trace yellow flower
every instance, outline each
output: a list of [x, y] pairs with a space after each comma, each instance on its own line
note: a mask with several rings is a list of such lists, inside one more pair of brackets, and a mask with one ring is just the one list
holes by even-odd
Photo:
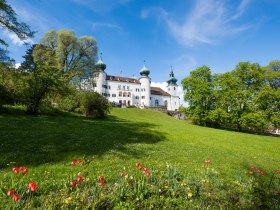
[[65, 203], [68, 204], [71, 202], [71, 197], [69, 197], [65, 199]]
[[189, 199], [190, 198], [194, 195], [190, 192], [188, 194]]

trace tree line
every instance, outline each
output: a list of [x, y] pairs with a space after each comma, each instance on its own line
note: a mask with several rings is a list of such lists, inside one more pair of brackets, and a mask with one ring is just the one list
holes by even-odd
[[[56, 102], [62, 110], [82, 112], [87, 116], [100, 117], [104, 117], [109, 110], [109, 104], [100, 94], [80, 90], [81, 81], [91, 76], [95, 70], [95, 64], [97, 56], [97, 44], [95, 38], [90, 36], [85, 36], [77, 37], [73, 31], [69, 30], [61, 30], [59, 31], [51, 30], [42, 37], [39, 43], [31, 46], [23, 57], [24, 59], [19, 68], [15, 68], [15, 61], [8, 56], [7, 44], [4, 40], [0, 39], [0, 65], [0, 107], [6, 104], [21, 104], [25, 106], [28, 113], [32, 114], [36, 114], [46, 106], [51, 107], [51, 103]], [[21, 40], [25, 40], [34, 36], [34, 32], [24, 23], [19, 22], [13, 9], [7, 4], [5, 0], [0, 0], [0, 26], [5, 30], [15, 33]]]
[[280, 60], [270, 62], [268, 66], [262, 68], [258, 63], [240, 62], [232, 71], [220, 74], [213, 74], [210, 68], [206, 66], [200, 67], [190, 72], [190, 75], [182, 80], [182, 84], [184, 91], [184, 100], [187, 101], [189, 106], [184, 110], [192, 119], [194, 123], [201, 125], [215, 127], [219, 127], [235, 129], [239, 131], [249, 131], [263, 133], [280, 127]]

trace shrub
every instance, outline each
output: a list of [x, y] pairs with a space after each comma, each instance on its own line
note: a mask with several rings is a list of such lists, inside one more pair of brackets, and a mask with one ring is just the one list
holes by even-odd
[[101, 95], [96, 92], [84, 91], [82, 92], [81, 93], [81, 110], [83, 114], [87, 117], [98, 118], [104, 118], [110, 111], [110, 105], [107, 99], [105, 98]]

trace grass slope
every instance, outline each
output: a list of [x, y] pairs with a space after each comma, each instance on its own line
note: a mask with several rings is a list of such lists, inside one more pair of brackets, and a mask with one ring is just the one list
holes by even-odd
[[[81, 159], [89, 165], [85, 173], [97, 176], [102, 174], [109, 178], [113, 178], [123, 170], [132, 170], [137, 161], [154, 168], [164, 168], [168, 163], [178, 168], [186, 177], [201, 167], [205, 159], [211, 159], [214, 167], [218, 170], [225, 179], [232, 179], [244, 175], [251, 164], [265, 171], [272, 171], [280, 167], [280, 138], [276, 137], [247, 134], [196, 126], [170, 117], [162, 113], [150, 110], [130, 109], [113, 109], [109, 117], [104, 120], [91, 120], [80, 116], [69, 114], [54, 116], [28, 116], [20, 113], [0, 114], [0, 176], [5, 177], [13, 165], [19, 166], [23, 165], [34, 169], [32, 179], [38, 181], [42, 178], [42, 174], [49, 170], [55, 180], [71, 179], [76, 170], [68, 167], [71, 160]], [[51, 188], [55, 190], [58, 186], [50, 183], [50, 188], [41, 193], [48, 194]], [[66, 169], [70, 172], [65, 174]]]

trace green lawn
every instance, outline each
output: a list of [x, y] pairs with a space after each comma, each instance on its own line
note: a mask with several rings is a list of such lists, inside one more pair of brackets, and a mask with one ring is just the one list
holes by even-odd
[[[170, 207], [178, 208], [182, 205], [193, 207], [192, 202], [199, 208], [213, 207], [217, 208], [238, 207], [251, 207], [258, 204], [252, 204], [253, 199], [249, 191], [244, 194], [245, 203], [226, 200], [229, 198], [217, 194], [216, 199], [222, 197], [225, 201], [218, 201], [204, 202], [205, 198], [195, 190], [190, 188], [197, 188], [190, 180], [197, 175], [198, 179], [205, 176], [201, 173], [205, 159], [209, 159], [213, 162], [208, 166], [218, 175], [212, 179], [222, 183], [239, 180], [238, 182], [251, 183], [252, 179], [248, 174], [251, 164], [266, 173], [262, 182], [269, 182], [270, 178], [275, 170], [280, 168], [280, 137], [255, 135], [215, 129], [196, 126], [153, 110], [127, 109], [112, 109], [110, 116], [104, 120], [91, 120], [78, 115], [70, 114], [60, 114], [56, 116], [28, 116], [22, 113], [0, 114], [0, 186], [3, 192], [0, 196], [0, 207], [32, 207], [44, 208], [44, 205], [54, 208], [80, 208], [84, 207], [109, 208], [129, 209], [133, 206], [140, 209], [152, 206], [156, 208]], [[121, 199], [107, 203], [94, 195], [103, 195], [109, 199], [111, 195], [108, 191], [110, 182], [117, 182], [118, 176], [122, 171], [133, 174], [141, 180], [141, 175], [136, 175], [135, 162], [139, 162], [144, 166], [151, 168], [152, 173], [151, 180], [144, 180], [149, 185], [155, 184], [153, 178], [158, 172], [158, 179], [164, 179], [164, 171], [169, 170], [167, 165], [171, 165], [173, 169], [179, 171], [181, 178], [176, 181], [186, 180], [191, 186], [184, 192], [173, 189], [174, 194], [170, 194], [171, 201], [160, 201], [161, 196], [168, 196], [171, 191], [165, 194], [148, 194], [154, 198], [148, 202], [139, 204], [143, 198], [139, 198], [127, 189], [128, 195]], [[79, 173], [88, 179], [86, 185], [76, 190], [69, 189], [68, 183]], [[31, 180], [37, 183], [38, 189], [35, 194], [26, 196], [24, 187], [14, 182], [25, 184]], [[6, 196], [6, 191], [12, 187], [18, 188], [22, 195], [22, 199], [16, 202]], [[29, 167], [29, 172], [23, 177], [12, 173], [12, 166], [22, 166]], [[104, 175], [108, 186], [103, 188], [104, 192], [98, 188], [94, 188], [100, 175]], [[279, 203], [279, 196], [275, 198], [271, 194], [280, 184], [273, 180], [273, 188], [266, 197], [269, 201]], [[81, 164], [71, 167], [70, 162], [81, 158]], [[231, 189], [223, 184], [220, 189], [212, 189], [213, 192]], [[182, 200], [185, 192], [190, 192], [194, 195]], [[210, 192], [214, 184], [208, 187]], [[79, 196], [83, 197], [83, 201], [79, 200]], [[259, 203], [260, 207], [267, 204]], [[65, 201], [69, 196], [71, 201]], [[122, 201], [128, 203], [123, 205]], [[90, 202], [85, 202], [90, 198]], [[260, 178], [256, 176], [255, 180]]]

